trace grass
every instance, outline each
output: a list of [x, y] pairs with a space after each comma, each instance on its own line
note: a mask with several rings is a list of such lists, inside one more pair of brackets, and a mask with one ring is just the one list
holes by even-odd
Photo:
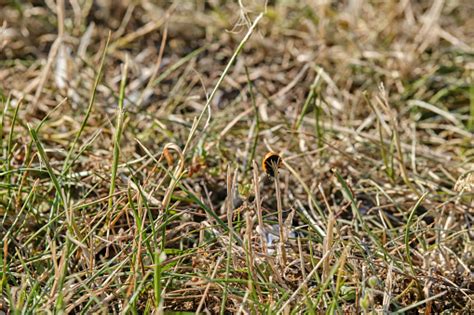
[[[352, 1], [315, 4], [309, 1], [238, 2], [216, 1], [177, 2], [168, 6], [146, 1], [118, 1], [111, 7], [102, 2], [60, 1], [45, 4], [8, 1], [0, 11], [0, 113], [0, 221], [0, 289], [0, 310], [11, 314], [52, 312], [65, 313], [189, 314], [194, 313], [284, 314], [349, 313], [467, 313], [474, 308], [474, 211], [474, 109], [472, 18], [470, 0], [454, 2], [432, 1]], [[259, 165], [270, 150], [283, 158], [276, 177], [268, 177]]]

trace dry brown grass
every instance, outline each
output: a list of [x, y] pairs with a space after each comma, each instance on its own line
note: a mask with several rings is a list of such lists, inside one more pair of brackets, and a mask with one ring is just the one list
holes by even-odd
[[[182, 311], [220, 313], [350, 313], [373, 312], [467, 313], [474, 308], [474, 210], [472, 172], [474, 168], [474, 32], [472, 1], [334, 1], [270, 2], [182, 1], [159, 5], [151, 1], [0, 1], [0, 51], [1, 141], [0, 202], [2, 250], [0, 265], [1, 309], [13, 313], [50, 310], [71, 312], [140, 313]], [[270, 150], [284, 157], [276, 184], [254, 164]]]

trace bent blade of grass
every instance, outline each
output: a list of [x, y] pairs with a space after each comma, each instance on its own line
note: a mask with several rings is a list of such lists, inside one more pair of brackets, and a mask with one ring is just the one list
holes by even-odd
[[0, 147], [1, 153], [5, 160], [6, 160], [5, 152], [5, 148], [3, 146], [4, 138], [3, 140], [4, 135], [3, 134], [3, 130], [5, 123], [5, 119], [9, 106], [11, 95], [9, 94], [5, 102], [3, 96], [0, 96], [0, 104], [4, 105], [3, 111], [2, 112], [2, 116], [0, 122], [0, 131], [2, 131], [2, 133], [0, 137]]
[[[351, 190], [346, 182], [342, 177], [337, 169], [333, 169], [332, 171], [335, 175], [337, 179], [337, 180], [342, 187], [342, 191], [343, 195], [347, 201], [349, 201], [351, 206], [353, 217], [357, 218], [358, 222], [365, 226], [365, 222], [362, 217], [358, 207], [357, 206], [354, 196]], [[357, 233], [358, 231], [358, 225], [355, 225], [356, 231]]]
[[67, 215], [68, 214], [67, 209], [67, 205], [65, 196], [62, 189], [59, 181], [54, 171], [49, 162], [49, 160], [43, 147], [43, 146], [38, 137], [36, 130], [28, 126], [29, 131], [32, 138], [36, 145], [39, 154], [41, 159], [45, 165], [49, 175], [52, 181], [57, 193], [59, 196], [63, 204], [63, 205]]
[[54, 108], [47, 112], [43, 119], [40, 122], [35, 129], [38, 134], [40, 130], [46, 122], [56, 110], [60, 108], [63, 104], [65, 104], [68, 99], [67, 97], [64, 97]]
[[[22, 103], [23, 98], [22, 100], [21, 98], [18, 102], [13, 115], [9, 132], [7, 145], [6, 160], [7, 171], [11, 171], [11, 163], [13, 144], [13, 138], [14, 130], [17, 120], [19, 109]], [[7, 183], [11, 185], [11, 176], [9, 172], [7, 175]], [[10, 103], [11, 100], [9, 96], [8, 100], [7, 98], [7, 102], [6, 109]], [[8, 195], [10, 195], [10, 191], [9, 191]], [[10, 190], [10, 186], [9, 185], [9, 190]]]
[[180, 59], [169, 68], [160, 75], [148, 88], [152, 88], [160, 83], [165, 79], [172, 73], [185, 64], [193, 58], [197, 56], [202, 52], [208, 48], [207, 44], [191, 52], [187, 55]]
[[463, 124], [459, 121], [455, 115], [447, 110], [444, 110], [439, 107], [423, 101], [419, 100], [408, 100], [408, 105], [410, 108], [413, 107], [419, 107], [432, 112], [440, 116], [444, 117], [444, 118], [452, 123], [457, 126], [462, 126]]
[[91, 113], [93, 105], [94, 105], [98, 86], [102, 78], [103, 70], [104, 65], [109, 43], [110, 42], [111, 32], [109, 32], [107, 40], [104, 49], [102, 53], [101, 60], [99, 66], [98, 71], [92, 90], [87, 109], [79, 130], [76, 135], [71, 145], [67, 155], [65, 159], [63, 168], [62, 175], [66, 174], [72, 165], [70, 162], [75, 147], [87, 123]]
[[[79, 240], [83, 240], [82, 234], [74, 219], [73, 214], [72, 208], [69, 208], [65, 194], [55, 173], [53, 169], [50, 164], [49, 160], [41, 143], [37, 135], [36, 131], [28, 126], [29, 131], [31, 136], [37, 147], [40, 156], [42, 160], [46, 167], [50, 177], [56, 190], [56, 196], [62, 204], [64, 211], [66, 215], [67, 226], [66, 241], [65, 245], [66, 250], [63, 252], [65, 253], [70, 251], [70, 240], [74, 237]], [[67, 266], [64, 269], [64, 275], [59, 279], [60, 283], [59, 284], [61, 288], [67, 272]], [[58, 215], [53, 212], [49, 215], [51, 216]], [[53, 204], [52, 209], [56, 208]], [[70, 257], [66, 257], [64, 259], [66, 260]]]
[[[2, 134], [0, 138], [0, 146], [2, 150], [2, 154], [3, 154], [5, 160], [8, 161], [8, 158], [9, 153], [8, 149], [5, 153], [5, 149], [3, 146], [3, 140], [4, 142], [3, 135], [3, 127], [4, 127], [7, 114], [9, 108], [11, 103], [11, 95], [9, 94], [5, 102], [5, 106], [2, 113], [2, 118], [0, 122], [0, 131], [2, 131]], [[3, 97], [2, 99], [2, 104], [3, 102]], [[8, 163], [7, 166], [8, 168]]]
[[264, 13], [260, 13], [257, 17], [252, 24], [244, 37], [230, 59], [219, 78], [210, 95], [206, 102], [206, 103], [198, 118], [194, 121], [183, 151], [183, 155], [186, 154], [190, 144], [199, 125], [203, 117], [205, 112], [209, 112], [209, 116], [205, 126], [204, 126], [202, 131], [204, 132], [211, 118], [210, 105], [224, 79], [227, 75], [231, 67], [242, 50], [245, 44], [249, 39], [256, 27], [259, 22], [264, 15]]
[[383, 128], [382, 125], [383, 121], [380, 111], [373, 105], [368, 96], [367, 91], [363, 91], [363, 95], [366, 102], [375, 114], [377, 122], [376, 127], [378, 129], [379, 143], [379, 148], [380, 152], [387, 176], [393, 180], [394, 171], [392, 167], [393, 165], [393, 155], [391, 155], [392, 159], [392, 165], [389, 164], [389, 158], [388, 154], [389, 154], [391, 150], [388, 153], [384, 142]]
[[111, 180], [109, 192], [109, 196], [108, 209], [110, 213], [113, 206], [113, 195], [115, 191], [116, 183], [116, 178], [119, 160], [120, 150], [120, 144], [121, 136], [123, 128], [124, 110], [124, 99], [128, 68], [128, 55], [126, 55], [125, 62], [122, 71], [122, 78], [120, 86], [118, 108], [118, 112], [115, 130], [114, 141], [113, 153], [112, 168]]

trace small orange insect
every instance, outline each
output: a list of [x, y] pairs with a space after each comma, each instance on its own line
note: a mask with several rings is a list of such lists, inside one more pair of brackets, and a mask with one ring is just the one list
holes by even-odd
[[264, 157], [262, 161], [262, 168], [268, 176], [274, 177], [277, 170], [280, 166], [281, 166], [282, 162], [281, 156], [274, 152], [268, 152]]

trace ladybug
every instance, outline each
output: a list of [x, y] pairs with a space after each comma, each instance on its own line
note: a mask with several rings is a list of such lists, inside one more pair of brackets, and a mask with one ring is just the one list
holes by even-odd
[[282, 160], [279, 154], [278, 154], [274, 152], [268, 152], [264, 157], [262, 161], [262, 168], [266, 174], [270, 176], [270, 177], [274, 177], [277, 170], [281, 165], [282, 164]]

